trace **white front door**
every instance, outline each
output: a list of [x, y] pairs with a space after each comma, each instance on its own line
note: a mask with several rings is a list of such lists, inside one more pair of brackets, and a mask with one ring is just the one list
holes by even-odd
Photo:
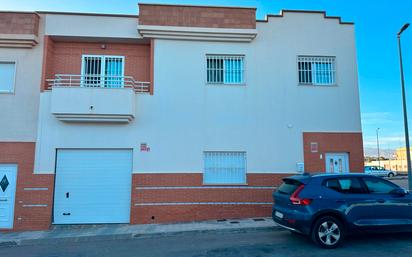
[[326, 172], [329, 173], [348, 173], [349, 171], [349, 162], [348, 153], [327, 153], [325, 154], [326, 168]]
[[0, 229], [9, 229], [13, 228], [14, 212], [15, 197], [16, 187], [17, 169], [17, 165], [11, 164], [0, 164]]
[[54, 209], [54, 224], [82, 224], [105, 223], [130, 223], [132, 164], [132, 150], [62, 150], [57, 151], [56, 175], [55, 182]]

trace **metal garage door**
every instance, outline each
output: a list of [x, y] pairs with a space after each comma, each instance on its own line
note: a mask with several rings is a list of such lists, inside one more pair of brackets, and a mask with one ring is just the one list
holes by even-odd
[[131, 187], [132, 167], [132, 150], [58, 150], [57, 155], [54, 206], [54, 224], [61, 224], [126, 223], [130, 222]]

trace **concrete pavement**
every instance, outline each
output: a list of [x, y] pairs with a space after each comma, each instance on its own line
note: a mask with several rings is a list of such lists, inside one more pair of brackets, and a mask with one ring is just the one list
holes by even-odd
[[239, 231], [262, 230], [267, 229], [272, 230], [278, 228], [274, 223], [271, 218], [256, 218], [252, 219], [215, 220], [210, 221], [170, 224], [122, 225], [87, 225], [55, 226], [52, 230], [46, 231], [15, 232], [9, 233], [0, 232], [0, 246], [30, 245], [37, 244], [45, 244], [58, 242], [63, 243], [87, 241], [87, 242], [103, 240], [126, 239], [140, 237], [144, 237], [177, 234], [175, 233], [194, 232], [221, 231], [229, 230], [232, 231]]
[[332, 257], [348, 257], [352, 256], [373, 257], [386, 257], [390, 256], [405, 257], [412, 256], [412, 234], [363, 235], [355, 237], [349, 237], [343, 245], [337, 249], [327, 250], [318, 248], [306, 237], [291, 234], [290, 232], [278, 229], [270, 230], [233, 231], [229, 230], [169, 234], [164, 236], [142, 237], [116, 240], [98, 241], [91, 243], [86, 241], [80, 242], [54, 242], [47, 244], [42, 244], [8, 247], [0, 247], [0, 257], [71, 257], [75, 256], [88, 257], [195, 257], [264, 257], [268, 256], [285, 257]]

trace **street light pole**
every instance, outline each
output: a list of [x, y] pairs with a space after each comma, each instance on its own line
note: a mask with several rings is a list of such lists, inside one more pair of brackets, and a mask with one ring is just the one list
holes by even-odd
[[381, 167], [380, 162], [380, 154], [379, 139], [379, 129], [381, 128], [377, 128], [376, 131], [377, 143], [378, 159], [378, 166]]
[[409, 190], [412, 190], [412, 178], [411, 169], [412, 171], [411, 162], [410, 150], [409, 141], [408, 120], [407, 116], [406, 99], [404, 80], [403, 63], [402, 59], [401, 38], [401, 34], [408, 28], [410, 24], [406, 23], [397, 34], [400, 63], [400, 70], [401, 82], [402, 94], [403, 108], [404, 122], [405, 138], [406, 148], [406, 152], [408, 171], [408, 186]]

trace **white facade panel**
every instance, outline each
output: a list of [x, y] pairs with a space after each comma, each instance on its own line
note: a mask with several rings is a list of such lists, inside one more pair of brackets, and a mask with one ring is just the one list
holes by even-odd
[[56, 173], [54, 203], [54, 224], [112, 223], [129, 223], [130, 219], [131, 188], [132, 150], [78, 150], [62, 149], [57, 151]]
[[46, 20], [45, 33], [47, 35], [74, 37], [91, 37], [114, 38], [133, 38], [131, 39], [141, 38], [137, 31], [138, 17], [117, 16], [89, 15], [61, 14], [48, 13], [44, 16]]
[[[324, 19], [321, 14], [285, 13], [285, 18], [270, 18], [268, 23], [257, 23], [258, 37], [250, 43], [230, 43], [201, 41], [155, 40], [154, 73], [154, 95], [136, 95], [136, 117], [131, 123], [122, 125], [98, 124], [64, 124], [48, 113], [50, 106], [50, 93], [44, 92], [41, 99], [41, 121], [39, 125], [39, 138], [36, 150], [35, 173], [54, 173], [54, 152], [56, 148], [118, 148], [134, 148], [133, 173], [146, 173], [203, 172], [203, 151], [222, 151], [245, 152], [247, 156], [247, 173], [296, 173], [298, 163], [303, 163], [303, 132], [361, 132], [356, 59], [353, 25], [341, 25], [334, 19]], [[298, 85], [297, 57], [306, 55], [321, 56], [334, 56], [336, 61], [336, 85], [327, 87]], [[206, 55], [244, 55], [244, 85], [207, 85]], [[147, 143], [150, 151], [140, 151], [140, 143]]]
[[15, 71], [13, 79], [13, 90], [10, 92], [0, 92], [0, 124], [8, 124], [0, 126], [0, 142], [35, 142], [37, 135], [37, 126], [39, 106], [39, 99], [42, 70], [43, 48], [43, 20], [40, 19], [38, 44], [32, 48], [0, 48], [0, 63], [14, 63], [14, 67]]

